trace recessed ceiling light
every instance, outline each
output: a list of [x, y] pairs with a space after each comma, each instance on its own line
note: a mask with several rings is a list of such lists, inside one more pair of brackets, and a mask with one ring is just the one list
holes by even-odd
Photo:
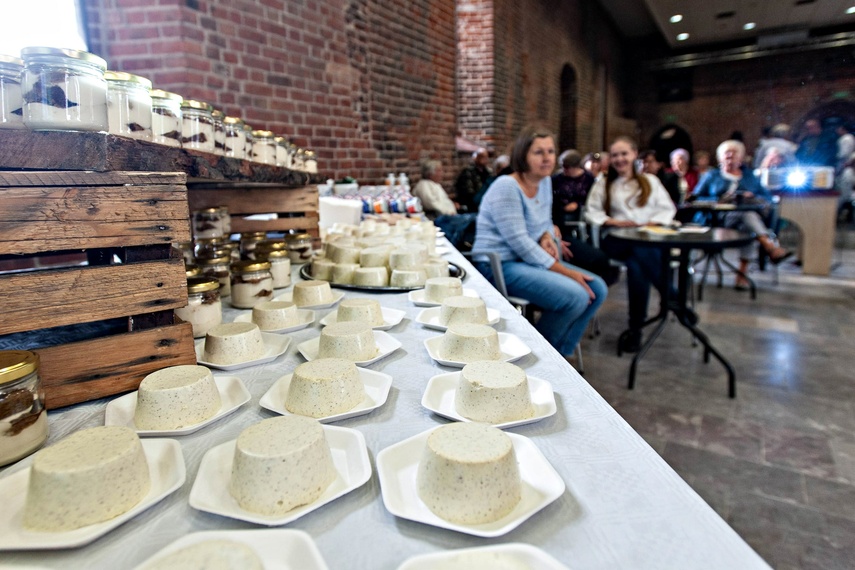
[[848, 14], [855, 14], [855, 6], [850, 6], [850, 7], [846, 9], [845, 13]]
[[683, 17], [681, 14], [675, 14], [670, 17], [670, 22], [673, 23], [678, 23], [682, 21]]
[[677, 40], [680, 41], [684, 41], [688, 39], [689, 38], [689, 34], [687, 33], [681, 33], [677, 35]]
[[749, 22], [745, 24], [744, 23], [743, 29], [746, 30], [751, 30], [755, 28], [756, 27], [756, 23], [754, 22]]

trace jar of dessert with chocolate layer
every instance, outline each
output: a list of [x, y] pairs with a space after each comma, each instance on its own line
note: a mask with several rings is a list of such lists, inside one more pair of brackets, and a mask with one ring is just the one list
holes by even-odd
[[224, 236], [219, 236], [217, 237], [210, 237], [206, 238], [202, 237], [198, 237], [194, 239], [194, 252], [196, 258], [206, 258], [217, 257], [214, 253], [223, 250], [227, 247], [228, 239]]
[[182, 119], [182, 147], [186, 149], [194, 149], [206, 152], [213, 153], [215, 148], [214, 131], [214, 121], [212, 115], [212, 107], [207, 103], [194, 100], [185, 100], [181, 103]]
[[227, 116], [223, 118], [225, 142], [224, 143], [224, 156], [240, 159], [246, 158], [246, 138], [243, 121], [240, 118]]
[[213, 207], [192, 211], [193, 222], [192, 227], [194, 239], [203, 238], [217, 238], [225, 236], [225, 230], [221, 211], [219, 207]]
[[289, 142], [284, 136], [278, 136], [274, 138], [276, 145], [276, 166], [284, 168], [290, 168]]
[[221, 110], [214, 109], [212, 113], [214, 132], [214, 147], [215, 145], [214, 153], [220, 155], [225, 155], [225, 137], [224, 114]]
[[231, 295], [231, 285], [230, 266], [232, 262], [230, 255], [226, 254], [221, 256], [209, 258], [197, 258], [197, 265], [201, 268], [202, 276], [212, 277], [218, 280], [220, 287], [220, 296], [224, 298]]
[[107, 82], [104, 76], [107, 67], [105, 60], [93, 54], [77, 50], [46, 47], [28, 47], [20, 50], [24, 64], [21, 83], [24, 123], [28, 128], [38, 130], [64, 130], [107, 131], [109, 125], [107, 107]]
[[214, 277], [188, 277], [187, 281], [188, 297], [188, 305], [174, 310], [176, 316], [192, 325], [194, 338], [204, 337], [210, 329], [222, 322], [222, 305], [219, 292], [220, 284]]
[[0, 129], [25, 129], [23, 118], [21, 82], [21, 75], [23, 68], [23, 61], [19, 58], [0, 54]]
[[105, 76], [108, 87], [108, 113], [109, 133], [144, 140], [152, 140], [152, 99], [150, 93], [151, 81], [143, 77], [128, 73], [113, 71], [106, 71]]
[[181, 105], [183, 101], [183, 97], [177, 94], [157, 89], [149, 91], [152, 101], [152, 142], [168, 146], [181, 147], [182, 127], [182, 114]]
[[39, 356], [32, 351], [14, 350], [0, 352], [0, 466], [14, 462], [32, 453], [42, 446], [48, 437], [49, 429], [44, 403], [44, 394], [39, 376]]
[[231, 282], [231, 305], [237, 308], [249, 309], [262, 302], [272, 300], [274, 288], [270, 262], [247, 260], [231, 264], [232, 277]]
[[254, 259], [254, 252], [258, 244], [266, 240], [267, 236], [266, 232], [242, 232], [240, 235], [240, 250], [242, 259]]
[[318, 168], [317, 159], [314, 151], [306, 150], [304, 154], [304, 158], [303, 163], [304, 167], [304, 171], [311, 174], [318, 174]]
[[296, 148], [294, 153], [292, 156], [292, 169], [298, 171], [305, 172], [305, 153], [304, 149], [300, 148]]
[[223, 225], [224, 236], [228, 237], [231, 233], [231, 216], [227, 206], [215, 206], [219, 210]]
[[185, 264], [185, 270], [186, 278], [203, 276], [201, 274], [201, 269], [198, 265], [192, 264], [188, 264], [190, 265]]
[[255, 258], [260, 261], [268, 261], [271, 265], [271, 272], [274, 283], [274, 288], [277, 289], [288, 287], [291, 283], [291, 264], [289, 252], [286, 243], [280, 240], [265, 240], [257, 245], [255, 252]]
[[245, 158], [248, 160], [253, 160], [252, 156], [253, 136], [253, 129], [249, 124], [244, 124], [243, 127], [245, 139]]
[[301, 264], [310, 261], [312, 257], [312, 239], [310, 235], [305, 233], [287, 235], [286, 241], [290, 259], [292, 264]]
[[252, 149], [252, 160], [259, 163], [271, 165], [276, 165], [276, 146], [274, 133], [266, 130], [254, 130], [252, 133], [253, 140]]

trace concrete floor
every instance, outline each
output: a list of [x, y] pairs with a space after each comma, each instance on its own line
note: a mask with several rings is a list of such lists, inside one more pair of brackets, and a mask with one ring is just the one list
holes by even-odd
[[[601, 336], [582, 341], [586, 379], [739, 534], [773, 567], [781, 569], [812, 568], [855, 569], [855, 314], [855, 249], [835, 252], [835, 259], [842, 262], [828, 278], [802, 276], [798, 267], [786, 262], [780, 266], [777, 285], [770, 271], [752, 274], [759, 286], [757, 300], [733, 289], [733, 275], [726, 275], [721, 290], [713, 282], [705, 288], [703, 302], [696, 304], [701, 326], [717, 348], [727, 355], [737, 372], [737, 399], [728, 399], [725, 370], [714, 360], [704, 365], [701, 349], [691, 345], [689, 333], [676, 322], [670, 323], [639, 365], [635, 390], [626, 389], [631, 355], [616, 356], [617, 337], [626, 325], [626, 291], [623, 281], [613, 287], [600, 313]], [[659, 304], [654, 294], [651, 309]], [[845, 243], [855, 234], [843, 235]]]

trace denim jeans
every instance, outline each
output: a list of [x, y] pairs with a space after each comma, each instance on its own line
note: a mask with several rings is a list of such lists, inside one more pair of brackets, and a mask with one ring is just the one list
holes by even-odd
[[[558, 352], [565, 356], [572, 355], [588, 324], [604, 301], [607, 295], [607, 286], [601, 278], [587, 271], [563, 262], [564, 266], [592, 277], [588, 284], [596, 296], [593, 302], [583, 287], [576, 281], [558, 273], [531, 265], [521, 261], [506, 261], [502, 263], [504, 277], [509, 295], [527, 299], [542, 310], [541, 316], [535, 327]], [[488, 263], [480, 262], [475, 266], [493, 283], [492, 273]]]

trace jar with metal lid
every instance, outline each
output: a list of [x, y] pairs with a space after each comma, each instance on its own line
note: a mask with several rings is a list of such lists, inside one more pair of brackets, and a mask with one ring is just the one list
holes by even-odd
[[252, 149], [252, 160], [259, 163], [272, 165], [276, 165], [276, 144], [273, 132], [265, 130], [254, 130], [252, 133], [253, 140]]
[[305, 172], [305, 163], [304, 165], [305, 157], [305, 150], [301, 148], [297, 148], [292, 158], [292, 169], [302, 172]]
[[0, 466], [14, 462], [30, 454], [42, 446], [48, 437], [49, 429], [44, 403], [44, 394], [39, 376], [39, 356], [32, 351], [14, 350], [0, 352]]
[[291, 285], [291, 264], [289, 252], [285, 250], [266, 250], [256, 252], [256, 258], [260, 261], [268, 261], [271, 265], [271, 274], [273, 278], [273, 283], [274, 289], [279, 289], [287, 287]]
[[219, 209], [221, 218], [223, 223], [223, 227], [224, 235], [227, 237], [231, 234], [231, 217], [227, 206], [215, 206]]
[[224, 237], [225, 231], [221, 211], [219, 207], [213, 207], [192, 211], [193, 223], [192, 228], [194, 238], [209, 238]]
[[150, 93], [151, 81], [143, 77], [128, 73], [113, 71], [106, 71], [105, 76], [108, 87], [108, 99], [107, 103], [109, 132], [118, 135], [145, 140], [151, 140], [152, 134], [152, 99]]
[[182, 119], [182, 147], [213, 153], [215, 148], [214, 131], [214, 123], [212, 115], [212, 107], [207, 103], [194, 100], [185, 100], [181, 103]]
[[231, 292], [230, 265], [232, 261], [230, 256], [225, 255], [206, 259], [198, 258], [197, 263], [201, 269], [202, 275], [205, 276], [216, 278], [220, 284], [220, 296], [223, 298], [230, 296]]
[[23, 68], [23, 61], [19, 58], [0, 54], [0, 128], [7, 129], [25, 129], [23, 118], [21, 82], [21, 76]]
[[187, 278], [201, 276], [201, 268], [197, 265], [193, 264], [187, 265], [186, 263], [185, 268], [185, 273]]
[[312, 257], [312, 239], [309, 234], [303, 233], [301, 234], [293, 234], [287, 237], [287, 245], [290, 259], [292, 264], [301, 264], [310, 261]]
[[205, 258], [218, 257], [212, 253], [225, 248], [228, 241], [225, 236], [220, 236], [216, 237], [198, 237], [194, 239], [195, 257], [198, 258]]
[[228, 241], [224, 246], [224, 250], [226, 251], [233, 261], [238, 261], [241, 259], [240, 246], [238, 242]]
[[240, 247], [241, 257], [244, 259], [253, 259], [253, 254], [257, 244], [267, 239], [266, 232], [242, 232], [240, 235]]
[[244, 123], [240, 118], [227, 116], [223, 118], [225, 140], [224, 145], [224, 156], [241, 159], [246, 158], [246, 136], [244, 130]]
[[219, 292], [220, 286], [218, 280], [212, 277], [203, 277], [189, 277], [187, 281], [188, 297], [188, 303], [186, 307], [174, 309], [175, 315], [192, 325], [194, 338], [204, 337], [209, 330], [222, 322], [222, 305]]
[[184, 99], [180, 95], [166, 91], [154, 89], [150, 91], [152, 102], [152, 142], [174, 147], [180, 147], [182, 134], [182, 114], [181, 105]]
[[270, 262], [246, 260], [231, 264], [232, 278], [231, 288], [232, 292], [230, 303], [237, 308], [249, 309], [261, 302], [272, 300], [274, 288]]
[[284, 136], [278, 136], [274, 138], [276, 145], [276, 166], [284, 168], [290, 168], [289, 142]]
[[45, 47], [27, 47], [20, 50], [24, 64], [21, 83], [23, 103], [23, 117], [25, 125], [32, 129], [47, 129], [97, 131], [107, 131], [109, 123], [107, 109], [107, 83], [104, 77], [107, 62], [96, 55], [83, 51]]
[[245, 139], [245, 158], [248, 160], [253, 160], [252, 156], [253, 134], [252, 136], [253, 131], [252, 127], [245, 123], [243, 127]]
[[214, 132], [214, 144], [215, 148], [214, 152], [219, 155], [224, 155], [225, 143], [225, 129], [223, 120], [225, 116], [222, 111], [215, 109], [212, 112]]
[[193, 242], [180, 242], [172, 245], [173, 247], [181, 251], [184, 261], [185, 265], [192, 265], [195, 261], [195, 257], [194, 246]]
[[306, 150], [304, 154], [304, 159], [303, 163], [305, 172], [312, 174], [318, 174], [318, 165], [316, 156], [314, 152], [310, 150]]

